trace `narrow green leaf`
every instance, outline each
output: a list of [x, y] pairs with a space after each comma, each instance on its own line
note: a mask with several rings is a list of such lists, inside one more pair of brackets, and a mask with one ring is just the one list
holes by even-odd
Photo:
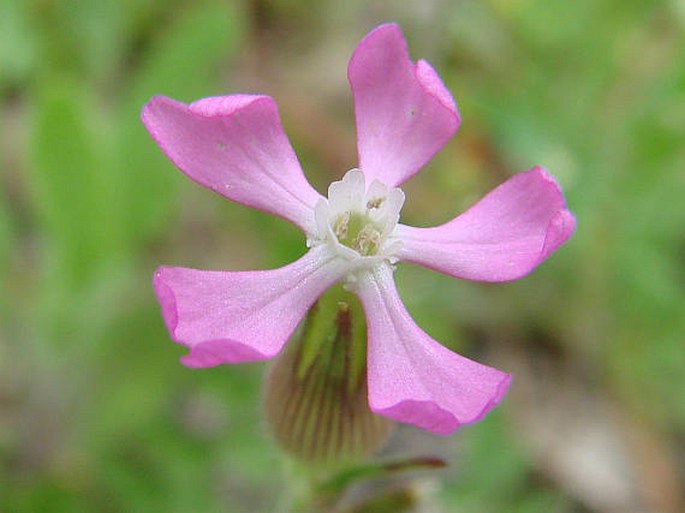
[[319, 491], [323, 493], [336, 495], [341, 493], [345, 489], [356, 482], [362, 479], [385, 477], [404, 472], [414, 472], [418, 470], [434, 470], [446, 467], [447, 463], [442, 459], [434, 457], [413, 457], [407, 459], [389, 462], [374, 462], [349, 468], [335, 475], [330, 479], [321, 485]]
[[49, 87], [39, 93], [35, 103], [36, 115], [30, 144], [33, 167], [31, 177], [36, 209], [42, 229], [48, 241], [47, 256], [50, 269], [68, 288], [84, 285], [93, 274], [94, 270], [107, 259], [115, 238], [111, 236], [117, 225], [110, 220], [111, 210], [117, 207], [109, 202], [107, 184], [103, 184], [102, 168], [95, 135], [99, 132], [93, 117], [88, 115], [92, 110], [78, 84], [53, 77]]
[[[9, 267], [13, 236], [8, 208], [4, 203], [4, 191], [0, 188], [0, 287], [5, 288], [8, 281], [10, 271]], [[0, 321], [1, 321], [6, 309], [9, 305], [9, 294], [0, 294]]]
[[29, 3], [21, 0], [3, 0], [0, 4], [0, 91], [9, 83], [23, 79], [30, 71], [36, 60], [37, 52], [33, 29], [30, 22], [29, 9]]
[[128, 95], [122, 103], [118, 131], [118, 167], [125, 180], [125, 194], [128, 233], [136, 241], [162, 228], [168, 220], [171, 207], [174, 203], [176, 187], [182, 181], [180, 176], [155, 144], [141, 123], [140, 114], [143, 104], [154, 94], [165, 94], [185, 101], [219, 93], [224, 90], [218, 83], [222, 63], [235, 52], [242, 35], [242, 17], [233, 5], [225, 2], [210, 1], [197, 4], [188, 4], [190, 10], [179, 12], [180, 16], [171, 26], [161, 28], [156, 40], [131, 84]]

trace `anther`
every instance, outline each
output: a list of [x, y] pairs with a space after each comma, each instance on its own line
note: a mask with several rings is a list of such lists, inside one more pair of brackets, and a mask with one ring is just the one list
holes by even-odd
[[351, 215], [350, 211], [347, 211], [342, 214], [336, 218], [333, 227], [333, 231], [336, 236], [339, 240], [347, 238], [348, 231], [348, 227]]
[[377, 209], [381, 207], [387, 198], [383, 196], [378, 196], [370, 199], [367, 203], [367, 208], [368, 210]]

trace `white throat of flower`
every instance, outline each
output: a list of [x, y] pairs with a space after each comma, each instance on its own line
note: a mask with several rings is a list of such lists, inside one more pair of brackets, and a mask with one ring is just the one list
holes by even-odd
[[329, 186], [328, 199], [320, 199], [315, 208], [315, 216], [317, 233], [308, 240], [308, 246], [326, 244], [334, 254], [351, 261], [355, 267], [365, 268], [374, 266], [383, 260], [393, 263], [397, 260], [395, 256], [400, 244], [392, 235], [399, 219], [399, 214], [405, 199], [403, 191], [398, 188], [390, 188], [376, 179], [367, 188], [364, 173], [358, 169], [352, 169], [346, 173], [341, 181], [334, 182]]

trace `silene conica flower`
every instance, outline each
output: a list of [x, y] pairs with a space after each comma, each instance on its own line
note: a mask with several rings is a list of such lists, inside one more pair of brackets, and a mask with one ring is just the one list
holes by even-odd
[[459, 278], [492, 282], [514, 280], [530, 272], [567, 239], [575, 229], [575, 220], [556, 181], [540, 166], [520, 173], [495, 188], [467, 211], [440, 226], [420, 229], [398, 222], [405, 197], [399, 186], [415, 174], [446, 142], [460, 126], [460, 116], [452, 96], [427, 61], [411, 62], [403, 35], [396, 24], [384, 24], [371, 31], [355, 49], [348, 70], [355, 106], [359, 164], [330, 186], [325, 198], [308, 183], [281, 124], [275, 100], [268, 96], [244, 94], [210, 97], [186, 104], [164, 96], [155, 96], [143, 107], [143, 123], [168, 157], [191, 179], [236, 202], [280, 216], [296, 224], [306, 233], [308, 251], [298, 260], [279, 269], [246, 271], [214, 271], [162, 266], [154, 273], [154, 285], [170, 335], [191, 350], [181, 361], [189, 367], [207, 367], [225, 363], [271, 359], [276, 356], [323, 292], [339, 282], [359, 298], [366, 320], [368, 406], [375, 413], [445, 435], [463, 424], [477, 421], [503, 398], [512, 377], [507, 373], [467, 359], [436, 342], [414, 322], [402, 303], [392, 276], [399, 261], [411, 261]]

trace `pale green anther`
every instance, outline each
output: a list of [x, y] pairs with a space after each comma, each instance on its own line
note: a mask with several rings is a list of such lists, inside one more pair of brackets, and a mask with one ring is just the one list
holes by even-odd
[[333, 225], [333, 230], [335, 235], [339, 241], [345, 240], [347, 238], [349, 230], [349, 226], [351, 215], [349, 211], [344, 212], [344, 213], [337, 217]]
[[[381, 241], [381, 232], [378, 226], [370, 220], [367, 215], [347, 211], [337, 217], [333, 225], [333, 231], [339, 242], [344, 245], [353, 249], [363, 256], [369, 256], [377, 254]], [[383, 202], [385, 198], [374, 198], [366, 205], [370, 209], [378, 208]]]
[[381, 207], [385, 201], [386, 197], [375, 197], [370, 199], [367, 203], [367, 208], [368, 210], [377, 209]]

